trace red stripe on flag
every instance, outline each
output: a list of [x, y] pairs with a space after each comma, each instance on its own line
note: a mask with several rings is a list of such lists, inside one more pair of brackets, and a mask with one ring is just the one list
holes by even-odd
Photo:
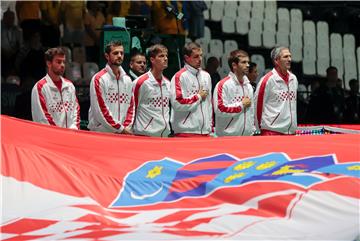
[[88, 222], [95, 223], [93, 222], [109, 225], [119, 225], [119, 223], [113, 221], [103, 216], [101, 216], [93, 214], [88, 214], [75, 220], [73, 221], [82, 222]]
[[93, 240], [97, 240], [97, 239], [109, 236], [111, 236], [119, 234], [127, 233], [129, 232], [120, 231], [107, 230], [103, 231], [95, 231], [83, 234], [68, 237], [65, 239], [70, 239], [91, 238]]
[[173, 183], [169, 189], [169, 193], [174, 192], [185, 192], [196, 188], [202, 183], [210, 181], [214, 179], [215, 175], [200, 175], [202, 176], [190, 177], [192, 178], [183, 179], [173, 182]]
[[53, 234], [49, 234], [45, 235], [24, 235], [12, 237], [8, 239], [2, 239], [2, 241], [13, 241], [30, 240], [35, 240], [46, 237], [50, 236]]
[[102, 206], [90, 205], [73, 205], [73, 207], [77, 207], [80, 208], [94, 212], [98, 213], [100, 215], [105, 215], [117, 218], [126, 218], [138, 214], [138, 212], [114, 212], [110, 210], [107, 210], [101, 207]]
[[1, 227], [1, 232], [3, 233], [7, 233], [20, 234], [29, 232], [48, 227], [49, 226], [58, 222], [58, 221], [47, 220], [37, 219], [24, 218], [15, 222], [2, 226]]
[[344, 196], [360, 199], [360, 179], [353, 177], [341, 177], [337, 178], [331, 179], [325, 182], [316, 184], [310, 188], [312, 190], [327, 191], [335, 193]]
[[254, 209], [252, 208], [246, 211], [242, 212], [235, 213], [233, 214], [242, 215], [256, 216], [265, 217], [284, 217], [287, 215], [287, 211], [289, 206], [293, 199], [297, 197], [296, 193], [292, 194], [284, 195], [280, 195], [273, 197], [267, 198], [259, 201], [258, 204], [258, 209]]
[[214, 210], [215, 208], [214, 209], [198, 210], [192, 210], [180, 211], [169, 215], [161, 218], [157, 220], [154, 221], [154, 223], [167, 223], [171, 222], [180, 221], [185, 219], [190, 216], [195, 214], [196, 213], [206, 212]]
[[164, 230], [161, 232], [182, 236], [218, 236], [223, 235], [226, 233], [212, 232], [199, 231], [191, 230]]
[[198, 170], [211, 169], [226, 168], [230, 166], [236, 162], [236, 160], [232, 160], [234, 161], [227, 161], [205, 162], [201, 162], [197, 163], [189, 164], [180, 169], [181, 170], [193, 171]]

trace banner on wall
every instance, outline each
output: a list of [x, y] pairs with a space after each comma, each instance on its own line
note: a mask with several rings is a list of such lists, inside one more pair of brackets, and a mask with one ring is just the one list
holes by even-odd
[[290, 239], [355, 240], [359, 234], [360, 165], [359, 158], [360, 135], [286, 136], [203, 138], [171, 138], [165, 139], [116, 135], [63, 129], [1, 116], [1, 147], [2, 203], [1, 240], [36, 239], [61, 240], [70, 239], [133, 240], [230, 239], [267, 240]]

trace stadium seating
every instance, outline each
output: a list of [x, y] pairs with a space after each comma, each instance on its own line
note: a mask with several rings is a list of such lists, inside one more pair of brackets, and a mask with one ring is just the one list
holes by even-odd
[[221, 21], [222, 17], [223, 17], [224, 3], [223, 1], [214, 1], [213, 3], [212, 1], [210, 12], [210, 20], [215, 21]]
[[67, 78], [72, 81], [76, 84], [79, 84], [79, 80], [80, 82], [82, 78], [81, 65], [80, 63], [74, 61], [72, 62], [67, 64], [65, 70], [65, 74], [66, 78]]
[[222, 32], [225, 33], [234, 33], [235, 31], [235, 17], [229, 16], [224, 16], [221, 21], [222, 25]]
[[83, 75], [84, 76], [83, 78], [84, 82], [82, 82], [86, 85], [90, 84], [91, 78], [99, 71], [99, 67], [96, 63], [92, 62], [86, 62], [82, 65]]

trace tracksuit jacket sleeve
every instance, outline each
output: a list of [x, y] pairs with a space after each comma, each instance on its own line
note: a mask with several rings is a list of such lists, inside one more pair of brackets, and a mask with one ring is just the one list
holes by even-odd
[[254, 100], [254, 105], [255, 103], [254, 109], [255, 113], [254, 114], [255, 122], [255, 126], [257, 131], [260, 131], [261, 125], [260, 127], [263, 112], [263, 108], [265, 101], [266, 103], [267, 95], [270, 84], [268, 81], [264, 81], [263, 78], [259, 83], [255, 93]]
[[35, 85], [32, 90], [31, 102], [32, 116], [33, 121], [40, 123], [56, 126], [55, 122], [53, 118], [49, 112], [46, 104], [45, 97], [42, 92], [41, 87], [39, 84], [35, 84]]
[[68, 121], [69, 119], [69, 121], [68, 125], [70, 129], [80, 129], [80, 106], [77, 99], [75, 87], [72, 87], [72, 93], [73, 93], [72, 97], [73, 101], [72, 100], [73, 106], [74, 107], [70, 109], [72, 110], [68, 112], [69, 116]]
[[198, 94], [193, 95], [189, 97], [184, 97], [184, 92], [185, 86], [183, 82], [183, 78], [180, 76], [176, 74], [172, 79], [170, 88], [171, 94], [171, 100], [172, 108], [177, 111], [191, 111], [193, 110], [200, 104], [201, 100], [201, 96]]
[[97, 121], [99, 122], [105, 127], [113, 132], [117, 133], [121, 133], [124, 129], [125, 128], [120, 122], [116, 122], [114, 118], [113, 119], [113, 115], [107, 106], [105, 102], [104, 85], [103, 87], [99, 77], [98, 79], [95, 74], [93, 81], [92, 79], [90, 87], [91, 103], [91, 108]]
[[227, 86], [222, 83], [224, 82], [219, 82], [216, 86], [215, 90], [214, 91], [214, 110], [216, 115], [224, 117], [233, 117], [237, 116], [241, 114], [243, 110], [243, 105], [241, 101], [230, 104], [228, 103], [231, 102], [231, 98], [227, 92]]

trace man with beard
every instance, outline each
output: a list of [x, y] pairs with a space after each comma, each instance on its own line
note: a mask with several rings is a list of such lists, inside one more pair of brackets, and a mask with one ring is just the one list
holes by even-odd
[[168, 67], [168, 49], [163, 45], [158, 44], [151, 46], [148, 50], [148, 54], [151, 65], [151, 69], [146, 73], [135, 80], [133, 87], [135, 102], [136, 116], [133, 130], [135, 134], [141, 135], [163, 137], [167, 137], [170, 133], [169, 116], [170, 106], [169, 108], [170, 90], [170, 81], [163, 76], [163, 71]]
[[185, 63], [185, 66], [174, 75], [171, 81], [171, 102], [172, 106], [171, 121], [172, 127], [176, 136], [180, 137], [203, 136], [209, 136], [212, 131], [212, 108], [211, 79], [209, 73], [201, 69], [202, 59], [202, 50], [199, 44], [193, 42], [185, 44], [183, 51]]
[[45, 58], [48, 72], [47, 75], [36, 83], [32, 90], [31, 105], [33, 121], [45, 124], [67, 128], [76, 129], [80, 129], [80, 108], [76, 96], [75, 88], [71, 81], [64, 78], [62, 76], [65, 70], [65, 53], [63, 49], [59, 47], [55, 48], [52, 48], [46, 51]]
[[249, 70], [249, 54], [242, 50], [235, 50], [230, 53], [228, 60], [229, 66], [231, 70], [228, 76], [221, 80], [215, 87], [213, 101], [216, 120], [215, 123], [216, 128], [215, 128], [217, 136], [246, 136], [253, 135], [255, 131], [254, 119], [253, 100], [253, 89], [246, 75]]
[[123, 134], [132, 134], [131, 128], [134, 118], [134, 99], [132, 93], [132, 82], [129, 76], [125, 72], [121, 66], [124, 58], [124, 47], [120, 41], [111, 41], [106, 45], [104, 55], [107, 61], [106, 66], [92, 77], [90, 88], [90, 98], [89, 121], [88, 128], [93, 131], [118, 133]]
[[255, 93], [255, 107], [256, 111], [255, 118], [255, 123], [257, 127], [261, 132], [261, 135], [275, 135], [294, 134], [297, 127], [297, 116], [296, 103], [298, 83], [296, 76], [289, 71], [291, 67], [291, 53], [287, 47], [275, 47], [271, 52], [271, 58], [274, 65], [274, 68], [263, 77], [261, 79]]

